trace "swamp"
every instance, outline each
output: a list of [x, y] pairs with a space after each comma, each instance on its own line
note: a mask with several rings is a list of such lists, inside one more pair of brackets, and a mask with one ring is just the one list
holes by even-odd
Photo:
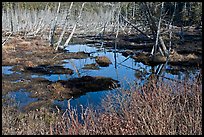
[[2, 135], [9, 135], [131, 135], [202, 135], [202, 2], [2, 2]]

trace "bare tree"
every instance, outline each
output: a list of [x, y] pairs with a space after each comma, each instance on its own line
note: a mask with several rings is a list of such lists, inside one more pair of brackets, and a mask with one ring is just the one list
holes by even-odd
[[71, 39], [74, 33], [79, 21], [84, 7], [85, 3], [86, 2], [82, 3], [81, 9], [76, 22], [71, 33], [65, 43], [63, 47], [66, 47]]
[[[59, 50], [58, 49], [61, 45], [62, 40], [67, 27], [69, 18], [70, 16], [71, 11], [73, 4], [73, 2], [71, 2], [67, 15], [65, 18], [63, 28], [63, 30], [57, 43], [57, 45], [55, 49], [55, 50]], [[61, 48], [63, 48], [62, 46]]]
[[177, 5], [175, 1], [174, 6], [174, 11], [171, 19], [169, 25], [169, 39], [170, 39], [169, 43], [169, 47], [168, 56], [169, 56], [171, 48], [172, 48], [172, 26], [174, 15], [175, 17], [176, 5]]
[[57, 22], [58, 16], [60, 9], [61, 2], [58, 3], [57, 16], [56, 14], [55, 19], [51, 27], [49, 36], [49, 40], [50, 46], [54, 46], [54, 33], [56, 28], [56, 24]]
[[12, 2], [9, 3], [11, 9], [10, 13], [11, 11], [10, 16], [10, 31], [13, 32], [14, 30], [13, 20], [14, 14], [14, 9], [15, 11], [14, 7], [14, 3]]
[[[164, 4], [164, 2], [162, 2], [161, 13], [160, 14], [160, 18], [158, 24], [157, 33], [156, 38], [156, 42], [152, 49], [151, 55], [155, 54], [157, 51], [159, 38], [161, 42], [160, 32], [161, 20], [162, 12]], [[162, 55], [163, 57], [164, 55], [160, 47], [159, 46], [159, 50]]]

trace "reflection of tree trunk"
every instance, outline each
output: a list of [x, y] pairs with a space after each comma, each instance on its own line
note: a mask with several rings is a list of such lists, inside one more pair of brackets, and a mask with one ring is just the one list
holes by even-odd
[[116, 63], [116, 53], [118, 38], [119, 29], [120, 25], [119, 27], [120, 24], [120, 20], [119, 19], [121, 11], [120, 2], [119, 3], [118, 9], [117, 22], [117, 29], [115, 41], [115, 47], [114, 45], [115, 49], [114, 47], [115, 50], [114, 50], [115, 64], [115, 68], [117, 68]]
[[69, 60], [71, 65], [73, 66], [79, 78], [81, 77], [80, 73], [76, 66], [72, 60]]

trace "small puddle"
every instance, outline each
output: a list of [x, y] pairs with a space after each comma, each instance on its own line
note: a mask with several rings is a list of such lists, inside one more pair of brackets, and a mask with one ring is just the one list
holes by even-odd
[[45, 75], [41, 75], [33, 74], [32, 73], [31, 78], [44, 78], [49, 80], [50, 81], [55, 82], [59, 80], [68, 80], [70, 77], [70, 75], [66, 74], [59, 74]]
[[11, 69], [14, 67], [12, 66], [2, 66], [2, 74], [9, 75], [14, 73]]
[[37, 98], [33, 98], [29, 97], [30, 93], [28, 91], [27, 93], [25, 89], [21, 89], [18, 91], [13, 91], [8, 93], [7, 96], [8, 97], [9, 97], [15, 100], [14, 105], [17, 105], [18, 106], [21, 111], [22, 109], [22, 108], [30, 103], [34, 102], [38, 100]]
[[12, 70], [13, 68], [13, 66], [2, 66], [2, 74], [6, 75], [10, 75], [15, 73], [18, 74], [22, 74], [20, 72], [16, 72]]
[[100, 50], [98, 48], [91, 46], [84, 45], [80, 44], [81, 45], [75, 44], [77, 45], [70, 45], [67, 47], [66, 48], [67, 51], [70, 52], [79, 52], [94, 53], [98, 51], [96, 50]]

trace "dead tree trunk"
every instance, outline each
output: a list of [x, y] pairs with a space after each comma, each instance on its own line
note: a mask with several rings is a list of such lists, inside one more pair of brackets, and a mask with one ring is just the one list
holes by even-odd
[[[162, 2], [161, 10], [160, 15], [159, 24], [158, 22], [158, 27], [156, 27], [156, 21], [154, 19], [152, 14], [151, 13], [150, 9], [146, 3], [141, 3], [143, 4], [143, 8], [147, 9], [145, 10], [147, 14], [145, 14], [147, 19], [149, 23], [149, 26], [152, 32], [154, 39], [156, 39], [156, 42], [152, 49], [151, 54], [152, 55], [154, 55], [157, 51], [158, 48], [159, 50], [159, 51], [163, 57], [164, 55], [167, 56], [167, 54], [166, 47], [162, 38], [160, 35], [160, 31], [161, 21], [162, 13], [164, 5], [164, 2]], [[161, 45], [161, 47], [157, 45], [160, 43]], [[162, 50], [163, 48], [163, 52]]]
[[172, 48], [172, 39], [171, 41], [172, 37], [172, 27], [173, 19], [175, 15], [176, 7], [176, 2], [175, 2], [173, 15], [172, 16], [171, 21], [170, 19], [169, 29], [170, 33], [169, 31], [169, 36], [170, 40], [169, 45], [168, 56], [169, 56], [171, 48]]
[[12, 34], [12, 33], [11, 31], [9, 35], [4, 41], [3, 39], [2, 46], [6, 45], [5, 44], [11, 36]]
[[15, 4], [11, 2], [10, 5], [11, 9], [10, 18], [10, 31], [13, 32], [14, 30], [13, 22], [14, 12], [14, 5], [12, 4]]
[[120, 16], [125, 22], [126, 22], [139, 32], [145, 36], [151, 39], [151, 37], [142, 31], [135, 25], [131, 23], [131, 22], [126, 19], [125, 18], [121, 13]]
[[50, 46], [52, 46], [53, 48], [54, 44], [54, 35], [56, 27], [56, 25], [59, 13], [60, 9], [60, 7], [61, 3], [59, 2], [57, 11], [54, 22], [53, 23], [50, 30], [49, 38], [49, 42]]
[[155, 22], [153, 18], [153, 14], [152, 16], [150, 9], [145, 1], [144, 3], [143, 1], [142, 6], [143, 11], [144, 9], [145, 15], [147, 20], [152, 33], [154, 39], [156, 39], [157, 28]]
[[68, 11], [67, 15], [65, 19], [65, 24], [64, 22], [63, 30], [57, 43], [57, 45], [55, 50], [58, 50], [58, 48], [64, 48], [59, 46], [61, 46], [61, 44], [62, 40], [67, 27], [69, 18], [70, 16], [71, 11], [73, 4], [73, 3], [72, 1]]
[[[154, 55], [157, 51], [158, 45], [158, 41], [159, 41], [161, 37], [160, 38], [160, 33], [161, 19], [162, 13], [164, 2], [162, 2], [161, 13], [160, 12], [160, 17], [157, 30], [156, 42], [154, 47], [151, 53], [151, 54], [154, 53]], [[159, 49], [159, 50], [162, 55], [163, 57], [164, 55], [161, 49]]]
[[82, 13], [85, 3], [86, 2], [84, 2], [81, 7], [81, 9], [79, 15], [75, 24], [71, 33], [65, 43], [63, 47], [66, 47], [71, 39], [74, 33], [77, 26]]

